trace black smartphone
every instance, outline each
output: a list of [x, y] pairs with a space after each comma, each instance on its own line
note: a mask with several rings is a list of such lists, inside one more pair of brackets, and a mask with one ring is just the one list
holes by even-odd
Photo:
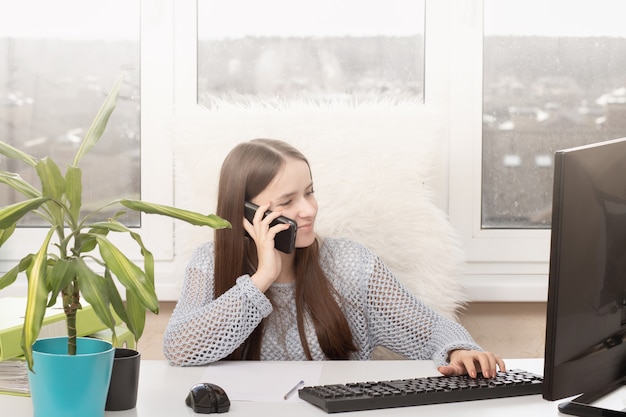
[[[287, 230], [279, 232], [275, 237], [275, 248], [287, 254], [293, 252], [295, 245], [297, 226], [295, 221], [284, 216], [280, 216], [270, 223], [270, 228], [271, 227], [277, 224], [288, 224], [291, 226]], [[253, 203], [245, 201], [245, 217], [252, 223], [255, 214], [259, 206]], [[272, 211], [266, 211], [263, 217], [267, 216]]]

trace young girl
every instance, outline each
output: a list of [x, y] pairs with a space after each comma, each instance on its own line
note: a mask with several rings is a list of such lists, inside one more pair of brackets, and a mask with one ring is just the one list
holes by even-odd
[[[364, 246], [350, 240], [316, 236], [314, 225], [318, 210], [309, 163], [301, 153], [283, 141], [267, 139], [257, 139], [237, 145], [225, 159], [221, 170], [216, 214], [231, 221], [232, 229], [216, 230], [214, 242], [204, 244], [195, 251], [187, 268], [182, 292], [164, 335], [164, 355], [173, 366], [202, 365], [223, 359], [246, 360], [287, 360], [370, 359], [374, 348], [381, 345], [410, 359], [433, 359], [443, 375], [468, 374], [474, 378], [479, 370], [488, 377], [505, 368], [503, 361], [496, 355], [482, 351], [463, 327], [430, 309], [403, 287], [381, 260]], [[271, 221], [282, 215], [297, 222], [296, 249], [289, 255], [274, 248], [274, 236], [290, 226], [281, 224], [270, 227]], [[245, 200], [260, 206], [251, 223], [244, 216]], [[268, 209], [273, 212], [263, 219], [263, 215]]]

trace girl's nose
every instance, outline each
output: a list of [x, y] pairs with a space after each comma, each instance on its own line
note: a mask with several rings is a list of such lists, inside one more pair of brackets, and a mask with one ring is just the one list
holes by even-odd
[[298, 215], [302, 217], [309, 217], [315, 215], [317, 211], [317, 207], [316, 200], [313, 198], [309, 199], [302, 199], [301, 203], [299, 204], [298, 211]]

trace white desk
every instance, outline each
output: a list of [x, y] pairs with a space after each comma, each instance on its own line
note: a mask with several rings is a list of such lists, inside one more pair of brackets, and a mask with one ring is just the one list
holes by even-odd
[[[199, 382], [214, 382], [201, 380], [207, 367], [178, 368], [169, 366], [166, 362], [145, 360], [141, 363], [140, 384], [137, 407], [131, 410], [105, 413], [107, 417], [161, 417], [200, 416], [186, 406], [184, 401], [191, 386]], [[550, 402], [542, 399], [540, 395], [534, 395], [511, 398], [411, 407], [331, 414], [337, 416], [408, 416], [470, 416], [525, 417], [558, 416], [557, 402]], [[339, 383], [439, 375], [431, 361], [400, 361], [336, 361], [323, 363], [320, 384]], [[282, 403], [270, 402], [231, 401], [230, 411], [220, 415], [229, 416], [252, 416], [256, 415], [278, 417], [301, 417], [330, 415], [319, 409], [303, 401]], [[2, 413], [14, 417], [32, 417], [31, 398], [6, 395], [0, 395], [0, 409]], [[518, 368], [539, 374], [543, 374], [543, 361], [539, 359], [506, 360], [508, 369]], [[302, 362], [304, 367], [309, 362]]]

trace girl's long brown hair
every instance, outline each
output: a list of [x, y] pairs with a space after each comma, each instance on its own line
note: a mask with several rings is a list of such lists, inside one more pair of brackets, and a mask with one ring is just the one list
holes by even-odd
[[[227, 156], [222, 166], [218, 191], [217, 215], [231, 221], [232, 229], [215, 230], [215, 277], [214, 298], [218, 297], [235, 285], [236, 279], [243, 274], [253, 274], [256, 269], [256, 248], [253, 240], [245, 236], [242, 223], [244, 215], [244, 202], [252, 199], [265, 189], [288, 159], [302, 160], [308, 164], [307, 159], [297, 150], [285, 142], [271, 139], [256, 139], [237, 145]], [[348, 359], [351, 352], [357, 351], [347, 320], [337, 302], [336, 294], [319, 263], [320, 242], [316, 240], [310, 247], [295, 249], [296, 302], [297, 320], [300, 338], [307, 358], [312, 360], [304, 329], [304, 316], [307, 312], [313, 321], [319, 344], [328, 359]], [[227, 359], [241, 359], [260, 360], [260, 349], [265, 319], [243, 344], [230, 355]]]

